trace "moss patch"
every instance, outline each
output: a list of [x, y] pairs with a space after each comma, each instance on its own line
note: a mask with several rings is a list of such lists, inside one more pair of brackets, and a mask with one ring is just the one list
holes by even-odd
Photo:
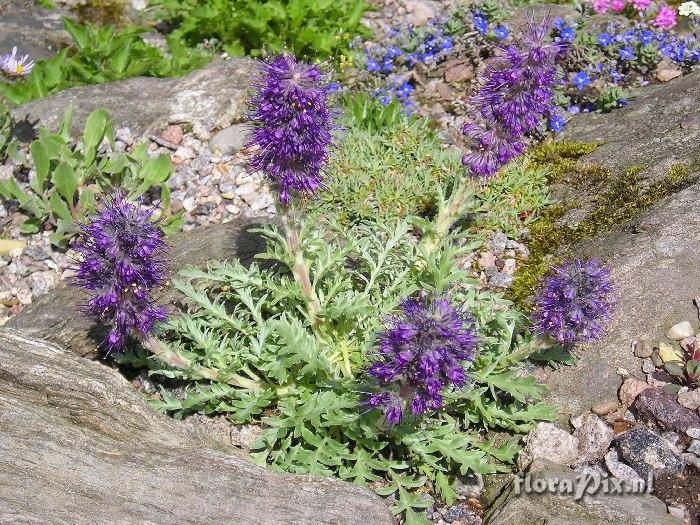
[[125, 24], [126, 0], [87, 0], [72, 8], [81, 24], [91, 23], [101, 25], [105, 25], [110, 24], [118, 26]]
[[[698, 179], [693, 174], [696, 165], [674, 165], [664, 177], [647, 186], [638, 176], [645, 168], [640, 166], [630, 167], [621, 177], [615, 177], [606, 167], [582, 164], [578, 159], [594, 150], [598, 145], [590, 144], [561, 142], [538, 147], [532, 155], [535, 163], [549, 167], [551, 179], [577, 186], [585, 184], [604, 185], [604, 190], [585, 203], [575, 201], [555, 204], [546, 209], [530, 229], [531, 239], [528, 244], [531, 252], [529, 260], [517, 271], [513, 286], [509, 293], [513, 301], [525, 310], [529, 309], [529, 301], [542, 277], [548, 272], [550, 267], [570, 255], [577, 244], [634, 218], [656, 202], [686, 187]], [[567, 212], [582, 208], [584, 204], [591, 208], [583, 219], [574, 225], [562, 224], [561, 220]]]

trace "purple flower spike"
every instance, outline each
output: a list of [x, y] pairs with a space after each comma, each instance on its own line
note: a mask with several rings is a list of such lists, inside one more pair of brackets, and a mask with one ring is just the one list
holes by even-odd
[[328, 152], [332, 142], [333, 116], [328, 106], [328, 82], [318, 67], [300, 62], [290, 55], [279, 55], [263, 65], [261, 74], [256, 84], [257, 91], [252, 100], [251, 120], [256, 125], [251, 143], [260, 145], [260, 151], [252, 160], [253, 168], [263, 170], [278, 186], [280, 193], [280, 202], [289, 203], [292, 191], [314, 194], [323, 182], [322, 169], [328, 157]]
[[613, 304], [613, 288], [609, 270], [601, 265], [595, 260], [583, 260], [575, 259], [553, 268], [553, 274], [546, 278], [535, 299], [535, 310], [533, 321], [538, 331], [551, 336], [563, 345], [570, 346], [579, 341], [589, 341], [600, 337], [603, 331], [602, 324], [610, 318]]
[[128, 335], [144, 337], [151, 333], [156, 323], [166, 319], [165, 309], [155, 304], [149, 291], [164, 281], [166, 264], [163, 254], [166, 247], [161, 229], [150, 220], [154, 210], [141, 208], [136, 204], [129, 203], [120, 191], [115, 196], [102, 200], [104, 209], [86, 225], [82, 225], [80, 238], [72, 246], [82, 257], [76, 268], [75, 285], [85, 288], [92, 298], [81, 308], [88, 314], [97, 316], [111, 327], [106, 343], [108, 353], [122, 349]]
[[531, 21], [528, 30], [510, 45], [500, 47], [501, 55], [491, 61], [484, 74], [485, 82], [473, 100], [473, 122], [464, 126], [462, 131], [470, 139], [470, 150], [462, 159], [464, 165], [468, 167], [472, 175], [487, 177], [494, 175], [501, 167], [520, 154], [525, 148], [524, 136], [536, 129], [543, 118], [552, 112], [554, 89], [557, 82], [557, 61], [565, 47], [564, 43], [548, 42], [550, 23], [536, 24]]
[[391, 318], [387, 330], [379, 336], [378, 358], [368, 369], [369, 374], [377, 380], [383, 390], [369, 397], [367, 403], [370, 407], [383, 409], [387, 423], [391, 426], [398, 424], [407, 409], [412, 415], [418, 415], [441, 408], [443, 403], [442, 394], [449, 386], [462, 387], [467, 383], [465, 364], [474, 360], [476, 352], [476, 332], [473, 318], [460, 309], [453, 306], [446, 296], [430, 299], [423, 297], [417, 300], [405, 299], [400, 306], [404, 315]]

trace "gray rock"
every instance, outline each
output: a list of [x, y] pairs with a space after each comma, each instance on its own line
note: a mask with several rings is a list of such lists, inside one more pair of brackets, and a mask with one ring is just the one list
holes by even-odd
[[17, 46], [19, 53], [28, 54], [32, 60], [50, 57], [55, 53], [60, 44], [69, 41], [70, 37], [63, 29], [61, 17], [69, 14], [63, 9], [49, 10], [38, 6], [31, 2], [19, 0], [0, 1], [0, 53], [10, 52], [13, 46]]
[[608, 470], [614, 477], [623, 481], [632, 486], [636, 483], [645, 482], [632, 467], [621, 462], [619, 458], [618, 450], [612, 449], [605, 455], [604, 460], [606, 466]]
[[[679, 525], [683, 522], [667, 514], [665, 505], [657, 498], [649, 494], [607, 494], [600, 490], [576, 500], [572, 494], [558, 494], [548, 493], [538, 494], [522, 492], [519, 496], [514, 493], [513, 484], [485, 511], [485, 525], [514, 525], [533, 524], [570, 525], [668, 525]], [[578, 474], [568, 468], [540, 459], [535, 462], [528, 471], [532, 479], [537, 478], [559, 484], [569, 483], [575, 488], [579, 481]]]
[[209, 148], [214, 152], [220, 155], [232, 155], [244, 148], [250, 139], [252, 128], [246, 124], [234, 124], [216, 133], [209, 142]]
[[591, 463], [604, 457], [614, 436], [613, 430], [595, 414], [589, 413], [583, 416], [582, 424], [578, 427], [574, 433], [574, 437], [578, 439], [579, 456], [576, 461], [576, 464], [582, 464]]
[[243, 115], [245, 108], [245, 100], [256, 69], [255, 62], [249, 59], [236, 58], [228, 60], [217, 60], [183, 78], [153, 78], [139, 77], [100, 85], [75, 87], [23, 105], [11, 111], [15, 120], [29, 122], [33, 127], [44, 126], [56, 129], [66, 108], [73, 105], [75, 109], [74, 132], [79, 133], [88, 115], [97, 108], [107, 108], [116, 128], [128, 127], [135, 137], [164, 127], [170, 123], [198, 123], [209, 129], [228, 126]]
[[684, 469], [686, 464], [678, 452], [668, 443], [655, 433], [643, 426], [637, 426], [617, 436], [615, 442], [621, 456], [629, 465], [633, 467], [642, 478], [646, 479], [650, 473], [657, 475], [661, 473], [679, 473]]
[[545, 422], [541, 422], [524, 438], [525, 446], [518, 460], [519, 468], [524, 468], [536, 458], [543, 458], [564, 465], [568, 465], [574, 462], [579, 454], [579, 443], [578, 439], [567, 432], [550, 423]]
[[[663, 176], [674, 163], [694, 161], [700, 158], [700, 127], [684, 126], [689, 117], [698, 115], [697, 97], [695, 90], [700, 80], [700, 70], [671, 82], [647, 86], [637, 92], [634, 100], [627, 106], [608, 114], [589, 113], [575, 116], [561, 135], [563, 140], [571, 140], [602, 143], [600, 147], [584, 158], [587, 162], [607, 166], [620, 173], [634, 166], [647, 166], [644, 176], [653, 179]], [[678, 320], [692, 317], [682, 316], [674, 319], [664, 327], [664, 331]]]
[[673, 394], [668, 394], [655, 389], [647, 389], [640, 394], [635, 401], [634, 406], [641, 420], [646, 421], [655, 422], [665, 429], [682, 433], [691, 428], [700, 427], [700, 416], [694, 411], [680, 405]]
[[[84, 303], [86, 298], [83, 292], [68, 286], [64, 281], [48, 294], [40, 298], [7, 323], [6, 327], [20, 330], [30, 336], [49, 340], [65, 347], [81, 356], [98, 357], [98, 346], [105, 336], [105, 329], [90, 319], [85, 318], [78, 310], [78, 305]], [[234, 222], [208, 227], [196, 228], [188, 232], [181, 232], [168, 239], [171, 249], [169, 255], [169, 269], [173, 273], [188, 265], [204, 267], [211, 261], [239, 258], [245, 264], [249, 264], [255, 254], [264, 248], [264, 240], [257, 234], [253, 234], [249, 230], [260, 226], [262, 219], [238, 219]], [[172, 303], [178, 299], [177, 291], [169, 289], [155, 295], [156, 299], [166, 304]]]
[[514, 280], [514, 276], [499, 272], [495, 272], [489, 277], [488, 281], [491, 286], [499, 288], [507, 288], [511, 286]]
[[[621, 367], [642, 380], [640, 364], [630, 343], [634, 340], [654, 341], [680, 319], [692, 319], [698, 315], [691, 301], [700, 295], [700, 267], [697, 263], [697, 247], [700, 242], [700, 184], [695, 184], [657, 203], [637, 217], [633, 228], [624, 225], [586, 241], [577, 250], [580, 256], [601, 258], [611, 269], [619, 300], [607, 334], [596, 342], [577, 348], [578, 359], [575, 366], [545, 371], [550, 392], [548, 400], [562, 407], [559, 415], [563, 420], [586, 411], [591, 406], [614, 398], [621, 382], [616, 372]], [[588, 114], [576, 116], [562, 135], [567, 140], [604, 142], [598, 149], [583, 159], [587, 163], [607, 166], [616, 174], [621, 174], [632, 166], [642, 164], [650, 167], [642, 174], [650, 180], [666, 174], [670, 166], [679, 162], [693, 162], [700, 158], [700, 130], [681, 129], [681, 122], [690, 114], [698, 114], [696, 89], [700, 76], [700, 71], [662, 85], [647, 87], [626, 107], [606, 115]], [[591, 196], [577, 194], [573, 197], [577, 202], [597, 196], [592, 190]]]
[[251, 463], [232, 446], [223, 449], [222, 443], [205, 441], [188, 433], [185, 426], [150, 409], [143, 399], [118, 372], [49, 343], [2, 329], [0, 333], [0, 405], [3, 413], [0, 436], [0, 506], [4, 523], [107, 523], [290, 524], [366, 524], [389, 525], [395, 523], [386, 505], [371, 490], [334, 479], [273, 473]]

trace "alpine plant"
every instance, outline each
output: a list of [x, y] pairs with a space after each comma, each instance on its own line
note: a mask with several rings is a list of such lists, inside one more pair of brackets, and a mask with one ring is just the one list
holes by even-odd
[[329, 83], [318, 67], [297, 61], [292, 55], [279, 55], [264, 63], [260, 76], [255, 84], [256, 92], [251, 102], [251, 119], [255, 127], [251, 143], [260, 146], [259, 152], [252, 160], [253, 168], [262, 170], [278, 186], [280, 201], [286, 205], [289, 201], [293, 191], [313, 195], [323, 183], [322, 169], [327, 160], [332, 141], [333, 115], [329, 107]]
[[0, 55], [0, 71], [5, 75], [11, 78], [23, 77], [28, 75], [32, 70], [36, 62], [29, 60], [29, 55], [17, 56], [17, 47], [13, 47], [12, 52], [7, 54]]
[[541, 288], [535, 296], [535, 308], [533, 316], [534, 325], [540, 333], [551, 336], [564, 346], [571, 347], [574, 343], [597, 339], [604, 331], [603, 323], [610, 319], [613, 302], [613, 286], [609, 270], [595, 260], [587, 260], [573, 259], [553, 268], [552, 274], [545, 279]]
[[105, 341], [107, 354], [123, 349], [128, 335], [143, 339], [152, 332], [156, 323], [166, 319], [165, 309], [155, 303], [150, 291], [164, 281], [166, 271], [164, 234], [157, 224], [151, 221], [154, 209], [147, 209], [127, 201], [123, 193], [117, 193], [113, 197], [102, 199], [103, 210], [87, 224], [81, 225], [81, 233], [73, 247], [82, 257], [77, 266], [74, 284], [85, 288], [91, 296], [89, 300], [82, 308], [87, 314], [97, 316], [105, 324], [112, 327]]
[[501, 54], [489, 62], [484, 74], [484, 83], [472, 101], [472, 122], [467, 123], [462, 130], [469, 140], [470, 151], [464, 155], [462, 161], [472, 175], [487, 177], [494, 175], [501, 167], [522, 153], [525, 148], [525, 135], [537, 128], [542, 120], [554, 112], [554, 91], [557, 81], [557, 59], [561, 56], [566, 44], [562, 42], [552, 42], [548, 40], [551, 27], [549, 21], [538, 24], [530, 22], [525, 33], [508, 45], [502, 45], [499, 49]]
[[368, 397], [367, 403], [370, 407], [383, 409], [387, 424], [391, 426], [399, 424], [406, 411], [415, 416], [443, 407], [443, 392], [452, 387], [464, 387], [467, 382], [465, 367], [475, 359], [477, 338], [474, 319], [460, 308], [454, 307], [447, 296], [423, 297], [416, 299], [406, 299], [401, 304], [402, 315], [391, 318], [385, 331], [379, 335], [377, 360], [369, 367], [368, 372], [379, 384], [380, 389]]

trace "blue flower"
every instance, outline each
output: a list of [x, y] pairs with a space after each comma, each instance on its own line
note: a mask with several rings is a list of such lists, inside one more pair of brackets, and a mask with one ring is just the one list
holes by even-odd
[[397, 88], [396, 93], [398, 98], [403, 101], [409, 97], [414, 89], [410, 83], [406, 82]]
[[572, 80], [572, 84], [579, 90], [583, 89], [590, 84], [590, 80], [588, 76], [585, 72], [581, 71], [574, 75]]
[[366, 67], [367, 71], [372, 72], [377, 72], [381, 70], [381, 68], [379, 64], [376, 60], [372, 59], [368, 59], [366, 63]]
[[479, 12], [475, 12], [473, 15], [473, 19], [474, 25], [477, 31], [481, 34], [485, 34], [488, 28], [488, 24], [487, 20], [484, 15]]
[[674, 49], [672, 44], [668, 43], [665, 43], [660, 46], [659, 45], [659, 50], [665, 57], [670, 58], [672, 57], [674, 53]]
[[632, 60], [636, 57], [632, 48], [628, 46], [626, 46], [619, 49], [619, 55], [621, 60]]
[[550, 118], [549, 123], [550, 129], [555, 133], [560, 133], [565, 125], [565, 119], [561, 116], [557, 115]]
[[502, 40], [506, 39], [509, 35], [509, 32], [506, 26], [497, 26], [494, 31], [494, 34], [498, 40]]
[[575, 37], [575, 32], [574, 28], [570, 26], [565, 26], [567, 27], [562, 28], [560, 32], [559, 36], [563, 41], [568, 42], [573, 42]]
[[626, 30], [622, 35], [622, 39], [624, 42], [629, 43], [633, 42], [636, 36], [634, 30]]
[[640, 42], [644, 45], [646, 45], [652, 42], [654, 38], [654, 35], [652, 31], [646, 30], [642, 31], [639, 37]]
[[406, 57], [406, 61], [409, 68], [413, 68], [418, 61], [419, 61], [419, 57], [414, 53], [409, 53]]
[[395, 47], [389, 47], [387, 50], [387, 57], [392, 58], [394, 58], [401, 55], [402, 51], [399, 49]]
[[598, 37], [597, 41], [600, 46], [605, 47], [606, 47], [611, 44], [613, 40], [611, 36], [607, 33], [601, 33]]
[[440, 45], [440, 49], [443, 51], [449, 51], [453, 46], [453, 39], [450, 37], [446, 37], [444, 38], [443, 38]]
[[431, 52], [426, 52], [420, 57], [420, 61], [424, 63], [424, 64], [428, 64], [434, 61], [435, 57], [435, 55]]
[[382, 105], [387, 106], [392, 102], [393, 97], [390, 94], [386, 94], [379, 97], [379, 100]]
[[609, 71], [609, 74], [611, 78], [613, 83], [616, 84], [622, 79], [622, 76], [617, 70], [613, 69]]
[[389, 72], [393, 71], [394, 67], [393, 60], [389, 57], [385, 57], [383, 63], [382, 70], [386, 72]]
[[576, 105], [572, 105], [568, 107], [567, 111], [572, 114], [576, 114], [580, 112], [580, 107]]

